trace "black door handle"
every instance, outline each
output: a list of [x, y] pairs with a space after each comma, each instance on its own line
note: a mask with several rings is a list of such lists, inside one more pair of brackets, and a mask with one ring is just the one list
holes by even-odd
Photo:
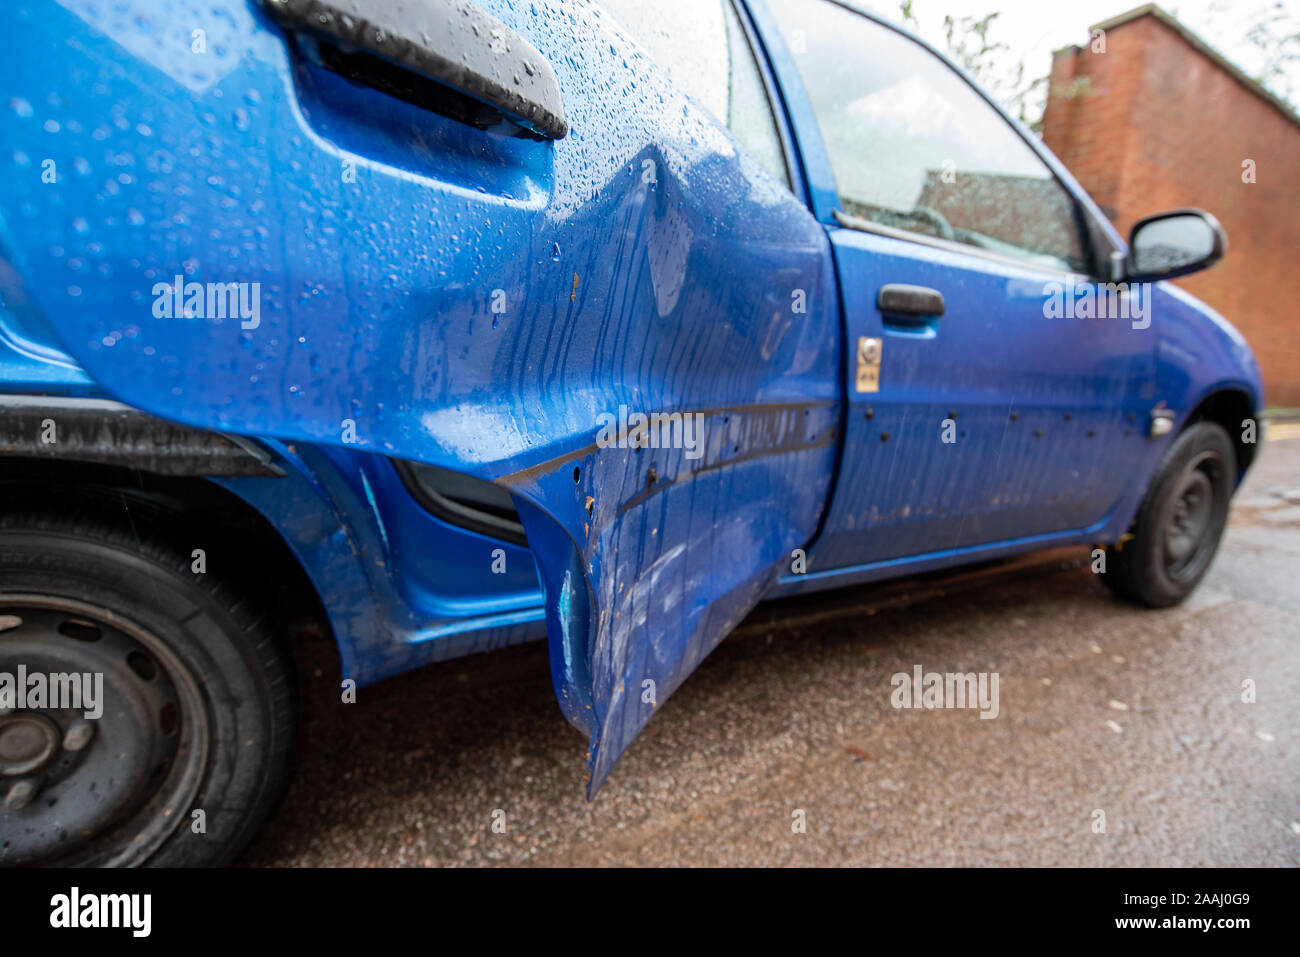
[[498, 109], [529, 131], [550, 139], [562, 138], [568, 131], [560, 88], [550, 63], [525, 38], [467, 0], [259, 0], [268, 15], [286, 30], [310, 35], [342, 51], [333, 61], [346, 60], [348, 78], [391, 92], [393, 65]]
[[881, 287], [878, 294], [877, 305], [881, 313], [887, 316], [898, 316], [916, 318], [938, 317], [944, 314], [945, 308], [943, 295], [936, 289], [906, 284], [888, 284]]

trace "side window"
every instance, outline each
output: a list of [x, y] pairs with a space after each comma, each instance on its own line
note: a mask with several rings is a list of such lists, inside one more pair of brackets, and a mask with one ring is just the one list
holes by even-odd
[[827, 0], [770, 0], [796, 64], [823, 136], [845, 213], [882, 225], [975, 246], [1004, 255], [1058, 268], [1086, 271], [1088, 264], [1072, 197], [1018, 133], [946, 63], [907, 37]]
[[726, 125], [736, 139], [775, 176], [789, 187], [789, 178], [777, 128], [755, 56], [731, 0], [660, 0], [651, 4], [642, 0], [600, 0], [601, 5], [669, 76], [674, 83]]

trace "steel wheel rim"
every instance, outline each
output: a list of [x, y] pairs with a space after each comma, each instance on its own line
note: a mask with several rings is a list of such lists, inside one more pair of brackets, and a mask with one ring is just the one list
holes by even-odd
[[[185, 821], [205, 778], [209, 748], [210, 714], [204, 695], [190, 669], [152, 632], [106, 608], [68, 598], [31, 594], [0, 594], [0, 670], [15, 674], [19, 655], [26, 653], [37, 662], [70, 665], [62, 671], [103, 673], [103, 717], [90, 720], [66, 709], [26, 708], [0, 713], [0, 745], [8, 741], [12, 755], [0, 748], [0, 835], [0, 865], [126, 866], [144, 863]], [[47, 743], [51, 724], [62, 737], [53, 754], [31, 756], [32, 769], [24, 770], [22, 746], [44, 729]], [[17, 782], [27, 782], [36, 793], [15, 809], [8, 800]], [[72, 732], [71, 724], [94, 725], [89, 731]]]
[[1206, 450], [1184, 467], [1163, 510], [1160, 527], [1161, 564], [1167, 576], [1174, 581], [1188, 581], [1201, 573], [1212, 555], [1221, 502], [1224, 465], [1215, 453]]

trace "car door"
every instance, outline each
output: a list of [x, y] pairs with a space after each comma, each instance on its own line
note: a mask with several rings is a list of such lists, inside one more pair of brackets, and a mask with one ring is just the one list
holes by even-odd
[[837, 298], [828, 238], [792, 189], [747, 21], [730, 3], [664, 5], [658, 17], [710, 70], [667, 69], [612, 16], [581, 0], [425, 4], [394, 20], [382, 3], [201, 4], [181, 17], [171, 0], [70, 1], [23, 8], [0, 40], [0, 74], [11, 104], [0, 118], [0, 136], [19, 161], [16, 174], [0, 178], [1, 252], [23, 294], [105, 393], [157, 415], [210, 429], [367, 449], [487, 478], [510, 489], [541, 569], [556, 693], [565, 714], [590, 737], [589, 786], [593, 793], [644, 723], [758, 598], [818, 526], [830, 487], [842, 412]]
[[1091, 245], [1083, 209], [1049, 164], [984, 96], [934, 52], [885, 24], [826, 0], [767, 0], [795, 67], [782, 73], [788, 99], [801, 103], [800, 143], [822, 140], [809, 165], [823, 160], [834, 186], [819, 212], [828, 228], [840, 277], [848, 342], [846, 451], [831, 511], [809, 563], [816, 571], [883, 563], [948, 551], [955, 556], [996, 543], [1032, 543], [1102, 525], [1128, 492], [1122, 461], [1140, 456], [1153, 382], [1154, 341], [1145, 289], [1113, 296], [1089, 278], [1108, 262]]

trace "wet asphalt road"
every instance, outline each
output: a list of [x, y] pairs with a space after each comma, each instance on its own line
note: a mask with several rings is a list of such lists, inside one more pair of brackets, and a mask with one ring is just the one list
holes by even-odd
[[[1088, 568], [1086, 550], [1059, 552], [992, 573], [801, 599], [758, 609], [667, 703], [625, 757], [594, 804], [583, 799], [584, 739], [563, 720], [553, 697], [544, 645], [535, 644], [439, 665], [359, 691], [357, 705], [338, 704], [339, 670], [328, 644], [307, 647], [306, 725], [299, 767], [286, 798], [243, 862], [252, 865], [1226, 865], [1300, 865], [1300, 438], [1269, 441], [1236, 503], [1223, 548], [1198, 592], [1180, 608], [1148, 612], [1115, 601]], [[998, 672], [1001, 716], [981, 721], [974, 711], [894, 710], [889, 676], [918, 666], [937, 672]], [[1241, 701], [1245, 679], [1255, 682], [1255, 703]], [[791, 832], [796, 810], [804, 811], [806, 833]], [[491, 829], [497, 810], [505, 812], [506, 834]]]

